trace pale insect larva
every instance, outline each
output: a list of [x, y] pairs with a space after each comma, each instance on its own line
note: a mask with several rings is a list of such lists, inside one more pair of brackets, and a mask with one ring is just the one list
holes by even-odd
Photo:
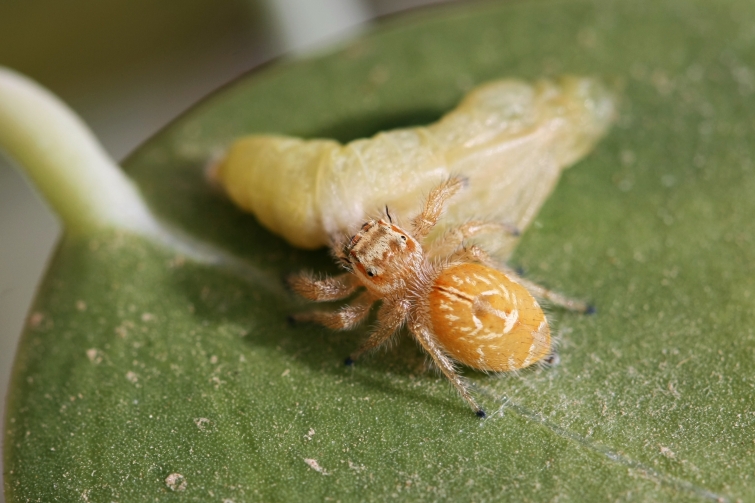
[[[606, 132], [615, 114], [615, 101], [611, 93], [596, 79], [568, 76], [554, 81], [544, 80], [531, 84], [517, 80], [500, 80], [483, 84], [471, 91], [455, 109], [431, 125], [382, 132], [369, 139], [359, 139], [344, 145], [328, 139], [305, 140], [286, 136], [254, 135], [237, 139], [223, 160], [215, 166], [212, 175], [237, 205], [253, 213], [262, 224], [294, 245], [309, 249], [330, 245], [332, 237], [361, 224], [367, 216], [387, 206], [398, 214], [413, 214], [419, 210], [418, 201], [442, 180], [454, 175], [467, 178], [469, 185], [448, 207], [443, 220], [433, 234], [481, 218], [509, 225], [521, 230], [527, 227], [557, 182], [561, 171], [583, 157]], [[487, 247], [504, 257], [513, 247], [513, 237], [509, 236]]]

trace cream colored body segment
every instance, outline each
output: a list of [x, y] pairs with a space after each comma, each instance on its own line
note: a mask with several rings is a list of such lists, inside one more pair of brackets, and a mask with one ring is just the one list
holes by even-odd
[[[523, 229], [528, 226], [557, 182], [561, 171], [588, 153], [608, 128], [615, 114], [615, 105], [612, 95], [598, 82], [590, 78], [564, 77], [556, 81], [541, 81], [531, 84], [516, 80], [500, 80], [481, 85], [469, 93], [456, 108], [434, 123], [425, 127], [393, 130], [343, 145], [331, 140], [308, 140], [279, 136], [251, 136], [239, 139], [218, 166], [214, 176], [237, 205], [255, 214], [261, 223], [293, 244], [305, 248], [316, 248], [329, 245], [333, 236], [355, 228], [386, 205], [398, 214], [417, 214], [419, 201], [442, 180], [459, 175], [467, 178], [469, 186], [449, 204], [443, 219], [431, 237], [440, 235], [444, 230], [481, 217]], [[504, 258], [513, 248], [514, 237], [499, 237], [495, 244], [486, 245]]]

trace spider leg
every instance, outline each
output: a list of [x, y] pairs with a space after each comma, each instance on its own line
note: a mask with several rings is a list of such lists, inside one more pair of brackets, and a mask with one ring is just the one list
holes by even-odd
[[450, 256], [450, 260], [476, 261], [493, 268], [501, 270], [512, 280], [520, 284], [526, 289], [535, 297], [547, 300], [553, 304], [569, 310], [587, 314], [594, 312], [594, 307], [582, 301], [572, 299], [536, 283], [521, 277], [518, 273], [508, 266], [496, 263], [485, 251], [475, 245], [465, 248], [461, 248]]
[[344, 252], [344, 247], [349, 241], [344, 235], [338, 234], [330, 235], [330, 251], [336, 262], [344, 266], [347, 270], [351, 270], [351, 264], [349, 258]]
[[452, 177], [442, 183], [430, 192], [421, 212], [413, 218], [411, 223], [413, 236], [419, 241], [426, 237], [436, 224], [442, 212], [445, 202], [462, 188], [466, 183], [465, 179], [458, 177]]
[[378, 326], [370, 335], [366, 341], [346, 359], [345, 364], [350, 365], [362, 355], [384, 344], [401, 326], [404, 323], [409, 312], [409, 306], [407, 302], [401, 302], [395, 303], [385, 301], [378, 312]]
[[490, 257], [489, 254], [477, 245], [472, 245], [470, 246], [459, 246], [454, 252], [448, 256], [448, 261], [473, 262], [478, 262], [489, 267], [496, 269], [506, 269], [504, 265], [503, 267]]
[[358, 280], [352, 273], [346, 273], [332, 277], [327, 277], [323, 279], [315, 279], [311, 274], [305, 273], [293, 274], [287, 278], [288, 285], [298, 294], [307, 299], [320, 302], [338, 300], [342, 299], [352, 294], [360, 285]]
[[372, 305], [376, 299], [368, 292], [363, 292], [358, 296], [349, 304], [336, 311], [313, 311], [293, 314], [290, 319], [295, 322], [311, 322], [319, 324], [335, 330], [347, 330], [353, 328], [366, 318]]
[[452, 360], [447, 356], [431, 331], [426, 325], [420, 322], [415, 322], [410, 325], [410, 330], [444, 375], [454, 386], [461, 395], [468, 403], [478, 417], [484, 418], [486, 416], [485, 412], [478, 404], [469, 391], [467, 386], [463, 379], [458, 374]]
[[439, 257], [448, 255], [461, 246], [464, 240], [482, 234], [491, 233], [503, 233], [515, 237], [519, 235], [519, 231], [515, 226], [502, 223], [481, 221], [470, 221], [460, 226], [449, 229], [441, 238], [431, 244], [427, 252], [429, 257]]
[[536, 283], [521, 277], [512, 269], [508, 267], [502, 267], [502, 269], [510, 279], [520, 284], [526, 289], [535, 297], [547, 300], [553, 304], [569, 310], [585, 314], [590, 314], [594, 312], [594, 307], [586, 302], [573, 299], [556, 292]]

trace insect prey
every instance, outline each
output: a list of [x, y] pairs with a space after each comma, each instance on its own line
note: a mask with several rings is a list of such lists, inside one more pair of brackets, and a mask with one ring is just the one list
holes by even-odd
[[501, 372], [525, 368], [546, 358], [551, 352], [551, 336], [547, 319], [534, 296], [548, 299], [551, 303], [586, 313], [589, 309], [585, 303], [571, 300], [519, 277], [511, 270], [497, 266], [478, 245], [466, 246], [465, 240], [481, 233], [511, 232], [510, 227], [493, 222], [470, 221], [451, 230], [432, 243], [427, 240], [439, 220], [444, 206], [466, 183], [464, 178], [454, 177], [433, 188], [407, 229], [397, 226], [386, 210], [387, 219], [369, 220], [349, 240], [336, 240], [331, 249], [348, 272], [337, 276], [317, 279], [307, 273], [289, 277], [289, 284], [296, 293], [315, 302], [343, 299], [357, 293], [353, 300], [337, 311], [312, 311], [295, 314], [292, 319], [297, 322], [313, 322], [338, 330], [352, 329], [367, 317], [373, 304], [382, 301], [377, 314], [377, 325], [364, 343], [345, 360], [348, 366], [365, 353], [383, 345], [404, 325], [477, 415], [485, 418], [484, 412], [457, 371], [457, 362], [482, 371]]
[[[236, 139], [221, 161], [211, 169], [210, 175], [237, 205], [255, 215], [261, 224], [296, 246], [311, 249], [329, 245], [332, 236], [359, 225], [368, 213], [386, 204], [396, 214], [416, 214], [423, 194], [427, 194], [442, 177], [460, 175], [469, 179], [469, 186], [449, 204], [443, 220], [425, 240], [433, 241], [443, 235], [445, 230], [458, 227], [482, 215], [498, 222], [506, 222], [522, 231], [528, 226], [555, 185], [562, 171], [588, 153], [607, 130], [615, 114], [615, 99], [604, 85], [592, 78], [568, 76], [554, 81], [544, 80], [532, 84], [511, 79], [490, 82], [473, 89], [459, 105], [436, 122], [427, 126], [381, 132], [371, 138], [356, 140], [344, 145], [329, 139], [304, 140], [292, 137], [269, 135], [253, 135]], [[487, 250], [503, 260], [513, 250], [516, 240], [511, 236], [499, 236], [494, 239], [481, 238]]]

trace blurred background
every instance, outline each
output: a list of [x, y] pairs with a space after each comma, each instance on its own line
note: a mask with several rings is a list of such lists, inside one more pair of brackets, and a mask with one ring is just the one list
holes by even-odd
[[[30, 76], [64, 100], [86, 121], [114, 159], [119, 160], [187, 108], [212, 91], [263, 62], [282, 55], [301, 56], [324, 49], [367, 28], [374, 18], [430, 4], [457, 3], [461, 0], [222, 0], [108, 0], [0, 0], [0, 64]], [[0, 417], [4, 417], [5, 395], [17, 342], [36, 289], [61, 231], [59, 223], [0, 149], [0, 394]]]

